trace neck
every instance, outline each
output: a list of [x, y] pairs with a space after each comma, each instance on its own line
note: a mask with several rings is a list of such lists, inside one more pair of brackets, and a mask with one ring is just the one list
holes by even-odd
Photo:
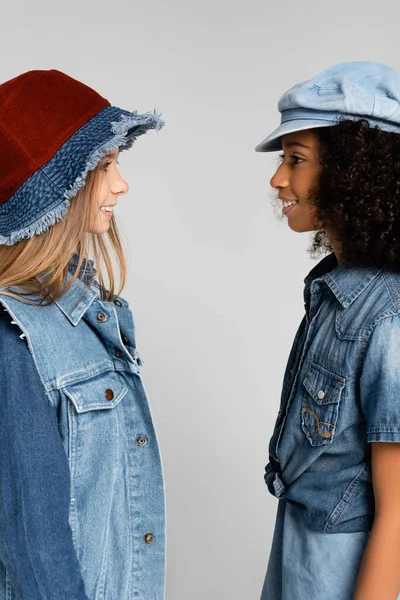
[[325, 230], [331, 246], [339, 264], [341, 263], [341, 247], [340, 243], [336, 240], [332, 232], [325, 228]]

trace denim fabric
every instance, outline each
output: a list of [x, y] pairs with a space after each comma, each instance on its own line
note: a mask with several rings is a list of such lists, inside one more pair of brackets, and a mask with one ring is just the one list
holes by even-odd
[[159, 130], [164, 124], [159, 115], [151, 113], [141, 114], [126, 111], [112, 106], [107, 106], [75, 132], [71, 136], [48, 162], [32, 174], [5, 203], [0, 204], [0, 244], [11, 245], [23, 238], [30, 237], [35, 233], [41, 233], [65, 214], [69, 205], [69, 201], [85, 183], [87, 172], [95, 168], [102, 157], [112, 150], [117, 148], [121, 151], [129, 149], [137, 138], [151, 129]]
[[281, 114], [281, 125], [276, 129], [256, 147], [256, 151], [268, 152], [281, 150], [281, 137], [293, 132], [335, 125], [342, 119], [367, 121], [371, 127], [377, 127], [382, 130], [400, 133], [400, 100], [398, 92], [400, 88], [400, 73], [387, 65], [365, 61], [341, 63], [327, 69], [309, 80], [295, 84], [279, 99], [278, 108]]
[[25, 340], [20, 338], [21, 331], [11, 320], [7, 312], [0, 308], [0, 378], [2, 395], [0, 405], [0, 597], [33, 600], [71, 598], [78, 600], [87, 600], [69, 525], [70, 478], [68, 461], [59, 432], [56, 409], [49, 403]]
[[295, 338], [285, 374], [280, 408], [269, 448], [270, 460], [266, 468], [265, 480], [271, 493], [290, 502], [293, 514], [312, 531], [329, 533], [369, 532], [374, 516], [374, 503], [371, 477], [370, 442], [400, 442], [400, 371], [398, 367], [400, 355], [400, 275], [380, 269], [354, 268], [338, 265], [332, 253], [313, 269], [305, 281], [304, 297], [306, 313]]
[[357, 582], [359, 570], [369, 534], [365, 532], [326, 534], [310, 530], [297, 516], [290, 503], [282, 499], [279, 503], [273, 542], [268, 568], [260, 600], [352, 600]]
[[[156, 435], [140, 372], [142, 363], [136, 348], [134, 324], [128, 304], [122, 297], [110, 302], [103, 300], [100, 288], [96, 282], [89, 288], [86, 281], [78, 280], [63, 297], [50, 306], [31, 306], [0, 293], [0, 300], [25, 336], [47, 400], [57, 415], [58, 430], [70, 469], [69, 519], [71, 534], [88, 598], [92, 600], [162, 600], [164, 596], [165, 534], [164, 497], [162, 470]], [[22, 598], [11, 582], [12, 576], [3, 568], [0, 572], [0, 600]], [[34, 555], [39, 548], [33, 547], [31, 551]]]

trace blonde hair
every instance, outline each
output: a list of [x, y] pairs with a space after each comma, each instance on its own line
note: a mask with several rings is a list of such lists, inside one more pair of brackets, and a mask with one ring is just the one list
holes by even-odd
[[[71, 201], [64, 218], [44, 232], [29, 239], [24, 239], [11, 246], [0, 245], [0, 288], [18, 287], [16, 293], [3, 288], [2, 293], [22, 300], [30, 304], [50, 304], [61, 296], [71, 287], [78, 277], [84, 260], [93, 259], [97, 270], [96, 279], [104, 290], [104, 299], [111, 300], [122, 291], [126, 281], [126, 258], [122, 240], [114, 216], [112, 216], [108, 231], [102, 235], [90, 233], [98, 216], [97, 207], [100, 180], [103, 174], [100, 167], [88, 172], [85, 185]], [[78, 264], [70, 281], [66, 285], [65, 280], [71, 258], [75, 252], [78, 256]], [[119, 272], [119, 284], [117, 289], [111, 254], [115, 256]], [[106, 271], [108, 280], [103, 277]]]

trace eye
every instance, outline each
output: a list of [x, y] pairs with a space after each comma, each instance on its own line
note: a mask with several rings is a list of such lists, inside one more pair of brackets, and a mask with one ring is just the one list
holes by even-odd
[[107, 171], [107, 168], [111, 165], [111, 161], [108, 161], [101, 164], [101, 169], [105, 171]]
[[[305, 159], [293, 154], [294, 155], [289, 155], [289, 157], [291, 160], [293, 166], [303, 163]], [[283, 163], [285, 160], [285, 154], [283, 153], [279, 155], [278, 154], [278, 159], [279, 163]]]

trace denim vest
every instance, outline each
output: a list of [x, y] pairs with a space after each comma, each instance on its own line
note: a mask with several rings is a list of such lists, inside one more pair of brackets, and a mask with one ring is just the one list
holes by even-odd
[[370, 531], [373, 522], [374, 505], [371, 469], [371, 442], [400, 442], [400, 274], [377, 268], [355, 268], [339, 265], [332, 253], [316, 266], [305, 280], [304, 298], [306, 313], [295, 338], [285, 373], [280, 408], [269, 448], [270, 459], [266, 469], [265, 480], [271, 494], [289, 502], [306, 525], [315, 531], [338, 532]]
[[[67, 293], [50, 306], [32, 306], [0, 293], [0, 301], [21, 329], [26, 339], [49, 402], [57, 408], [59, 430], [69, 462], [71, 475], [70, 526], [88, 598], [95, 600], [164, 600], [165, 546], [164, 494], [162, 469], [156, 435], [140, 372], [142, 362], [136, 349], [134, 324], [128, 304], [123, 298], [104, 301], [97, 281], [89, 288], [84, 281], [77, 280]], [[15, 599], [15, 594], [7, 581], [0, 581], [0, 589], [7, 590], [7, 600]]]

